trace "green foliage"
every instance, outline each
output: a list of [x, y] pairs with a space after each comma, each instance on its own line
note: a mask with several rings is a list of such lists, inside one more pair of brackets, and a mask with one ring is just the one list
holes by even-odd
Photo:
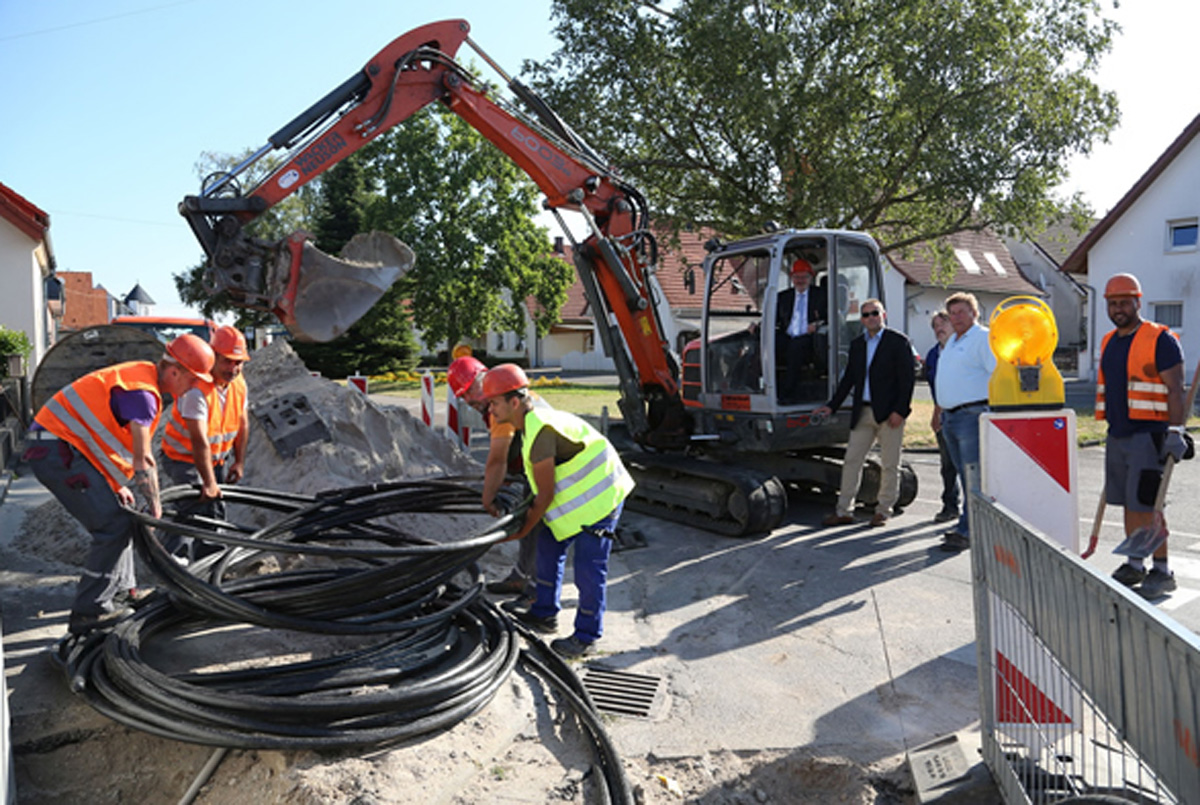
[[25, 331], [10, 329], [0, 324], [0, 377], [7, 377], [7, 355], [20, 354], [27, 363], [32, 350], [32, 345]]
[[536, 85], [566, 120], [587, 121], [586, 132], [638, 182], [660, 216], [678, 226], [707, 225], [729, 235], [754, 233], [771, 220], [790, 226], [846, 227], [871, 231], [888, 252], [967, 229], [1039, 230], [1050, 220], [1085, 211], [1080, 200], [1055, 197], [1071, 156], [1086, 153], [1118, 123], [1117, 98], [1092, 82], [1101, 56], [1109, 50], [1116, 24], [1101, 17], [1099, 0], [859, 0], [855, 2], [686, 0], [666, 6], [651, 2], [554, 0], [553, 14], [561, 47], [551, 60], [533, 67]]
[[365, 228], [393, 233], [417, 253], [416, 267], [398, 284], [411, 309], [413, 322], [430, 345], [444, 340], [453, 343], [495, 331], [524, 331], [526, 299], [536, 300], [535, 324], [542, 335], [557, 321], [574, 268], [549, 255], [552, 249], [546, 230], [534, 224], [539, 191], [519, 168], [461, 119], [436, 105], [410, 118], [360, 152], [364, 158], [363, 171], [373, 186], [365, 204]]

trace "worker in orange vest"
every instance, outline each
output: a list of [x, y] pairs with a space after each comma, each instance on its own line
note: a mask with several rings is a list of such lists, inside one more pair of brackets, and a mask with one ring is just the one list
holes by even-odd
[[78, 636], [108, 624], [126, 612], [124, 602], [136, 587], [131, 539], [136, 522], [128, 510], [136, 505], [156, 517], [161, 516], [157, 471], [150, 442], [161, 414], [164, 394], [178, 398], [199, 382], [210, 382], [214, 358], [212, 348], [200, 337], [186, 333], [169, 342], [159, 362], [139, 361], [121, 363], [89, 373], [60, 390], [38, 412], [28, 435], [30, 445], [24, 456], [36, 477], [90, 533], [92, 542], [72, 606], [68, 624], [69, 635]]
[[[226, 325], [215, 330], [210, 342], [215, 358], [212, 383], [198, 383], [175, 402], [163, 433], [161, 469], [174, 485], [200, 485], [201, 505], [191, 508], [187, 513], [224, 521], [226, 514], [220, 484], [238, 482], [244, 474], [245, 449], [248, 431], [247, 410], [247, 388], [242, 373], [243, 364], [250, 359], [245, 338], [237, 328]], [[190, 538], [175, 536], [163, 545], [171, 554], [186, 550], [188, 560], [195, 559], [220, 548], [216, 545], [196, 546]]]

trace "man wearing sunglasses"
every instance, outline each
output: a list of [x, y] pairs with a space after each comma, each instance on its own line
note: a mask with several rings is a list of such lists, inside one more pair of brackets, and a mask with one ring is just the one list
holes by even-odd
[[877, 442], [880, 447], [882, 468], [881, 483], [875, 511], [870, 523], [871, 527], [882, 526], [888, 519], [898, 498], [900, 459], [905, 422], [911, 411], [911, 403], [915, 380], [911, 346], [905, 334], [886, 327], [886, 313], [880, 299], [868, 299], [859, 306], [863, 332], [851, 341], [846, 369], [831, 400], [814, 411], [814, 417], [831, 416], [852, 392], [851, 431], [845, 455], [836, 510], [821, 521], [827, 526], [852, 524], [854, 500], [861, 481], [861, 472], [868, 451]]

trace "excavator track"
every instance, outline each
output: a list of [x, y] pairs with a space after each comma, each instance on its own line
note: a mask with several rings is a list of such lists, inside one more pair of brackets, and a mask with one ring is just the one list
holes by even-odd
[[637, 450], [622, 452], [622, 459], [638, 484], [625, 505], [632, 510], [730, 536], [746, 536], [769, 532], [781, 523], [787, 507], [786, 488], [776, 476], [746, 468], [675, 454], [649, 453]]

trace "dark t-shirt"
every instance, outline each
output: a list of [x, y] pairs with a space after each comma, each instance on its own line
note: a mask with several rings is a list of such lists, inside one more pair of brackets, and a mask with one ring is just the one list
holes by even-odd
[[577, 455], [584, 447], [583, 443], [576, 442], [569, 440], [547, 425], [542, 428], [535, 437], [530, 450], [530, 461], [534, 465], [553, 456], [555, 466], [559, 466]]
[[[1163, 421], [1133, 420], [1129, 417], [1126, 391], [1128, 378], [1127, 372], [1129, 352], [1136, 330], [1125, 337], [1114, 332], [1101, 357], [1101, 367], [1105, 381], [1105, 416], [1110, 434], [1120, 439], [1141, 432], [1166, 432], [1168, 422]], [[1161, 373], [1181, 363], [1183, 359], [1182, 350], [1176, 338], [1168, 331], [1164, 330], [1159, 336], [1156, 343], [1155, 362], [1158, 372]]]

